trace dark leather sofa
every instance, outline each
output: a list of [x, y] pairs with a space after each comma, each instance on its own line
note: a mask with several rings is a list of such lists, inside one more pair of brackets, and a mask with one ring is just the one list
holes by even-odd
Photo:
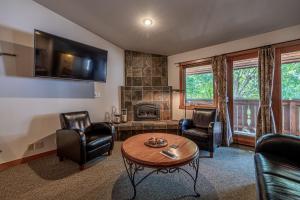
[[255, 162], [256, 173], [257, 191], [257, 199], [262, 200], [300, 200], [300, 138], [295, 136], [284, 135], [278, 134], [268, 134], [263, 136], [257, 141], [254, 158]]
[[193, 110], [193, 115], [192, 119], [183, 119], [179, 121], [180, 132], [183, 136], [188, 138], [194, 141], [198, 145], [199, 149], [206, 150], [210, 152], [210, 157], [213, 157], [216, 147], [221, 145], [222, 139], [222, 123], [218, 122], [217, 109], [211, 109], [197, 108]]
[[57, 155], [61, 161], [65, 158], [71, 159], [79, 164], [81, 169], [83, 169], [85, 164], [89, 161], [100, 156], [105, 153], [111, 154], [114, 144], [114, 128], [107, 123], [91, 123], [88, 112], [86, 111], [81, 111], [77, 112], [64, 113], [60, 114], [60, 120], [62, 129], [56, 131], [57, 145]]

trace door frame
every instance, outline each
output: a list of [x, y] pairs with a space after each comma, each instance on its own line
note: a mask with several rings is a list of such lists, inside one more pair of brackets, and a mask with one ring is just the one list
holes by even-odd
[[227, 58], [227, 83], [229, 103], [229, 111], [230, 121], [233, 133], [233, 137], [234, 143], [250, 146], [254, 147], [255, 145], [255, 137], [249, 135], [235, 134], [234, 131], [234, 109], [233, 88], [233, 62], [239, 60], [254, 58], [258, 57], [258, 49], [252, 49], [252, 50], [236, 53], [238, 54], [230, 54]]
[[275, 124], [277, 125], [276, 128], [278, 133], [283, 133], [282, 120], [282, 86], [281, 81], [282, 83], [281, 76], [281, 54], [286, 53], [297, 51], [300, 51], [300, 41], [298, 40], [296, 41], [288, 42], [283, 44], [275, 45], [275, 62], [274, 77], [273, 90], [272, 101], [272, 105], [274, 116]]

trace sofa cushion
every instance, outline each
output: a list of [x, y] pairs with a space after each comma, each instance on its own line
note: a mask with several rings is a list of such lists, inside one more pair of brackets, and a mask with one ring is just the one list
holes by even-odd
[[274, 199], [279, 200], [300, 199], [300, 169], [298, 165], [291, 161], [285, 158], [273, 155], [257, 153], [255, 156], [255, 161], [257, 180], [257, 185], [259, 189], [259, 199]]

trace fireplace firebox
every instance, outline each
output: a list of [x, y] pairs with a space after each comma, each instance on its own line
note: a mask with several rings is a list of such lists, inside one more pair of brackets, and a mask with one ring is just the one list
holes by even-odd
[[160, 120], [160, 105], [154, 103], [142, 102], [143, 103], [138, 103], [134, 105], [134, 120], [137, 121], [155, 120]]

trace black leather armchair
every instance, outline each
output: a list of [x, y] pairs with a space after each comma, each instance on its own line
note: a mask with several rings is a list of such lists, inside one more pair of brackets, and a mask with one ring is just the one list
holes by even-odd
[[71, 159], [79, 164], [82, 170], [84, 168], [84, 164], [93, 159], [100, 156], [107, 152], [109, 156], [112, 151], [114, 144], [114, 134], [115, 132], [114, 127], [107, 123], [91, 123], [88, 112], [86, 111], [81, 111], [77, 112], [65, 113], [60, 114], [60, 120], [62, 129], [56, 131], [57, 145], [57, 155], [61, 161], [65, 158]]
[[254, 161], [255, 159], [256, 177], [257, 199], [262, 200], [293, 200], [300, 199], [300, 137], [292, 136], [288, 135], [274, 134], [268, 134], [261, 137], [257, 142], [255, 152]]
[[180, 132], [182, 135], [194, 141], [198, 145], [199, 149], [206, 150], [210, 152], [210, 157], [212, 158], [215, 151], [216, 147], [221, 145], [222, 139], [222, 123], [218, 121], [217, 113], [217, 109], [211, 109], [197, 108], [193, 110], [193, 119], [183, 119], [179, 121]]

